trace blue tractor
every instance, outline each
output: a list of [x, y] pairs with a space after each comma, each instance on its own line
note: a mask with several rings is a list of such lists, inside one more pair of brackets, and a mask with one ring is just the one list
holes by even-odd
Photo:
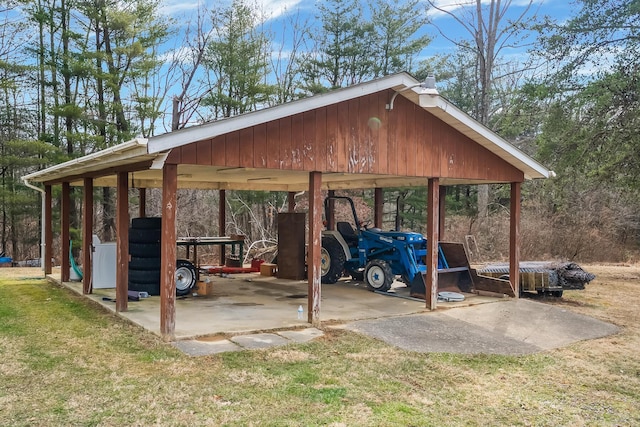
[[[356, 228], [349, 222], [336, 222], [335, 229], [328, 229], [322, 232], [321, 269], [321, 283], [334, 283], [346, 273], [356, 280], [366, 282], [369, 288], [375, 291], [388, 291], [397, 275], [410, 289], [412, 295], [425, 295], [424, 275], [427, 270], [425, 259], [427, 252], [426, 240], [420, 233], [393, 231], [383, 231], [378, 228], [369, 228], [358, 221], [355, 207], [351, 198], [342, 196], [330, 196], [324, 200], [325, 218], [329, 218], [329, 202], [341, 200], [349, 203]], [[439, 253], [439, 269], [444, 260]]]

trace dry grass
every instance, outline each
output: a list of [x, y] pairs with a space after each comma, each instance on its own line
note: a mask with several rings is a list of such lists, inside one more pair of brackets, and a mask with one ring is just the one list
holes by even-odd
[[585, 266], [599, 277], [584, 291], [566, 291], [563, 300], [547, 302], [621, 326], [621, 332], [615, 336], [578, 343], [562, 349], [524, 357], [412, 353], [350, 332], [333, 330], [312, 343], [260, 351], [248, 351], [196, 358], [186, 356], [147, 333], [85, 303], [83, 299], [37, 278], [41, 272], [30, 269], [0, 269], [0, 425], [24, 426], [75, 425], [330, 425], [334, 426], [373, 425], [640, 425], [640, 326], [638, 322], [640, 266]]

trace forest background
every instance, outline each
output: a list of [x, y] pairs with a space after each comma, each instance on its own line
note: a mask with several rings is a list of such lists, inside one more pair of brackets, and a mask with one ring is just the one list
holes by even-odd
[[[524, 183], [522, 195], [522, 259], [554, 259], [609, 262], [636, 262], [639, 253], [640, 109], [640, 0], [572, 1], [570, 18], [560, 21], [540, 13], [542, 1], [510, 0], [464, 0], [449, 8], [442, 0], [325, 0], [308, 6], [314, 10], [291, 9], [268, 10], [249, 0], [200, 4], [187, 16], [174, 16], [162, 1], [153, 0], [0, 0], [0, 154], [1, 252], [17, 261], [40, 257], [40, 194], [24, 185], [20, 178], [25, 174], [132, 139], [146, 137], [279, 104], [406, 70], [420, 80], [434, 74], [439, 92], [458, 107], [558, 174], [554, 179]], [[189, 215], [178, 215], [178, 236], [246, 234], [248, 241], [276, 241], [277, 212], [286, 209], [286, 193], [227, 192], [227, 229], [218, 230], [218, 192], [180, 190], [177, 206]], [[445, 240], [460, 241], [471, 235], [477, 244], [474, 253], [485, 259], [500, 259], [508, 256], [508, 186], [456, 186], [447, 188]], [[393, 226], [397, 213], [401, 228], [426, 232], [426, 189], [416, 188], [385, 189], [385, 229]], [[104, 241], [114, 240], [114, 189], [96, 189], [95, 232]], [[71, 219], [74, 248], [80, 246], [81, 203], [74, 197]], [[369, 191], [351, 191], [362, 217], [370, 217], [372, 195]], [[149, 215], [159, 214], [159, 191], [153, 189], [147, 197]], [[426, 54], [433, 39], [448, 40], [450, 48], [432, 55]], [[305, 194], [297, 196], [297, 210], [305, 211]], [[131, 192], [132, 212], [135, 216], [136, 193]]]

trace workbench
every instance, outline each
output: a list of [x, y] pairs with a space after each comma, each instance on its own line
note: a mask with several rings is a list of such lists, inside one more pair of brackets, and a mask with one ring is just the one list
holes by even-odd
[[231, 254], [235, 256], [236, 254], [241, 263], [243, 262], [244, 236], [233, 237], [179, 237], [175, 243], [179, 246], [184, 246], [186, 250], [186, 254], [187, 260], [190, 256], [190, 248], [193, 247], [193, 264], [198, 268], [199, 265], [197, 251], [198, 246], [207, 246], [218, 245], [222, 247], [223, 251], [226, 246], [231, 246]]

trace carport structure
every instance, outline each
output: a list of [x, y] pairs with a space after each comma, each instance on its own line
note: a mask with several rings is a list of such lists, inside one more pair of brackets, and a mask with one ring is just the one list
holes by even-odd
[[52, 273], [52, 186], [61, 184], [61, 269], [63, 282], [69, 280], [69, 195], [71, 186], [84, 186], [83, 244], [84, 292], [90, 292], [90, 262], [93, 208], [93, 187], [116, 186], [117, 267], [116, 278], [116, 311], [127, 311], [129, 188], [140, 189], [140, 216], [144, 216], [145, 188], [162, 188], [161, 311], [161, 333], [166, 340], [173, 340], [175, 325], [175, 283], [176, 245], [166, 242], [176, 242], [177, 188], [220, 189], [222, 206], [225, 190], [259, 190], [292, 192], [309, 191], [308, 229], [308, 321], [315, 326], [320, 324], [322, 190], [375, 188], [375, 224], [380, 227], [382, 219], [382, 192], [385, 187], [424, 186], [428, 187], [426, 307], [436, 309], [438, 288], [437, 249], [444, 215], [441, 189], [449, 185], [502, 183], [511, 185], [510, 220], [510, 269], [514, 294], [518, 296], [519, 232], [521, 183], [528, 179], [548, 178], [553, 173], [460, 110], [429, 87], [403, 72], [365, 83], [277, 106], [153, 137], [147, 140], [137, 139], [27, 175], [23, 179], [30, 185], [37, 183], [44, 185], [43, 206], [44, 274]]

